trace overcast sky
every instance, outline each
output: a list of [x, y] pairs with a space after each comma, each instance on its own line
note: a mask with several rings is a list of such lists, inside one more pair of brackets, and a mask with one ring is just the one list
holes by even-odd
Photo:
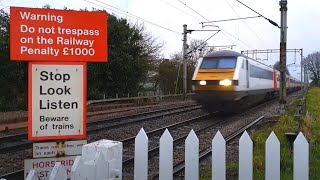
[[[129, 19], [133, 23], [143, 23], [148, 31], [158, 38], [158, 41], [164, 43], [163, 54], [164, 57], [170, 57], [171, 54], [182, 50], [182, 36], [183, 24], [187, 24], [188, 29], [199, 30], [203, 28], [200, 23], [209, 20], [216, 20], [252, 16], [257, 15], [234, 0], [179, 0], [148, 0], [55, 0], [1, 0], [0, 5], [8, 11], [10, 6], [33, 7], [41, 7], [46, 4], [48, 4], [57, 9], [61, 9], [65, 6], [75, 10], [86, 7], [90, 10], [93, 7], [100, 9], [105, 9], [111, 14]], [[280, 40], [280, 30], [262, 18], [248, 20], [214, 23], [225, 31], [219, 33], [208, 41], [209, 45], [237, 45], [233, 49], [239, 52], [243, 50], [262, 49], [278, 49]], [[320, 40], [319, 25], [320, 14], [319, 9], [320, 5], [320, 1], [316, 0], [301, 1], [295, 0], [288, 0], [288, 40], [287, 48], [303, 48], [304, 56], [315, 51], [320, 50]], [[240, 0], [266, 17], [271, 19], [280, 25], [280, 15], [279, 6], [276, 0]], [[188, 34], [188, 40], [193, 39], [207, 39], [213, 32], [195, 32]], [[296, 63], [300, 66], [300, 55], [292, 53], [288, 55], [287, 64], [293, 63], [296, 58]], [[272, 66], [279, 58], [279, 54], [268, 55], [269, 59], [262, 62]], [[299, 79], [300, 67], [289, 66], [290, 72]], [[130, 17], [132, 14], [163, 27], [162, 28], [140, 20]], [[112, 6], [129, 13], [119, 14], [120, 11], [110, 7]], [[261, 59], [266, 59], [267, 54], [257, 56]], [[211, 26], [208, 26], [203, 29], [217, 29]], [[192, 7], [193, 11], [186, 6]]]

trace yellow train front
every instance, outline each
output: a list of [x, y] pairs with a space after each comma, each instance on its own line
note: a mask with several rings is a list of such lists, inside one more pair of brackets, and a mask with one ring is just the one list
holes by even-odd
[[[219, 111], [236, 112], [268, 98], [272, 98], [279, 90], [279, 75], [280, 73], [269, 66], [248, 57], [238, 52], [227, 50], [213, 52], [199, 59], [197, 66], [193, 75], [192, 84], [192, 88], [195, 95], [195, 99], [205, 107], [208, 111]], [[294, 88], [300, 87], [298, 80], [295, 84], [288, 80], [287, 86], [289, 91]]]

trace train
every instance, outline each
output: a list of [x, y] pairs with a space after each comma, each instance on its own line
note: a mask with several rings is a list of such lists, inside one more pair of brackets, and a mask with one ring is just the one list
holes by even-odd
[[[266, 99], [271, 99], [279, 95], [280, 81], [280, 72], [272, 67], [235, 51], [229, 50], [218, 50], [210, 53], [200, 58], [197, 63], [192, 79], [192, 90], [194, 94], [194, 99], [201, 104], [202, 104], [205, 109], [211, 112], [219, 111], [228, 112], [237, 112], [256, 104]], [[288, 93], [298, 90], [302, 88], [302, 82], [287, 74], [286, 77], [286, 85]]]

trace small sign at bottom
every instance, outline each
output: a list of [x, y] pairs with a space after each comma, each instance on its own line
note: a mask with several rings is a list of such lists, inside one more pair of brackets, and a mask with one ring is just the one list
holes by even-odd
[[31, 159], [25, 159], [24, 164], [24, 175], [25, 179], [27, 178], [28, 174], [32, 169], [35, 170], [40, 180], [49, 180], [49, 178], [53, 168], [54, 167], [56, 162], [60, 162], [65, 168], [67, 171], [67, 175], [70, 179], [71, 169], [75, 159], [78, 156], [66, 156], [68, 157], [53, 158], [49, 158]]
[[33, 158], [48, 157], [55, 157], [70, 156], [79, 155], [81, 154], [82, 146], [86, 144], [87, 144], [87, 140], [78, 140], [76, 141], [63, 141], [51, 142], [37, 143], [33, 143]]

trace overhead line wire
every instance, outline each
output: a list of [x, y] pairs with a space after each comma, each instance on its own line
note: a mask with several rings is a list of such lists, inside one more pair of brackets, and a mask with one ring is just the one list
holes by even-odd
[[[237, 38], [233, 35], [229, 33], [225, 30], [220, 27], [218, 28], [221, 29], [222, 33], [226, 36], [227, 36], [226, 33], [230, 36], [242, 43], [248, 47], [252, 48], [249, 46], [249, 45], [238, 38]], [[182, 4], [184, 5], [197, 14], [206, 20], [209, 21], [206, 17], [205, 17], [189, 6], [185, 3], [184, 3], [180, 0], [176, 0], [178, 1]], [[217, 26], [213, 23], [210, 24], [214, 24], [212, 25]]]
[[200, 22], [201, 20], [201, 19], [193, 15], [182, 10], [171, 4], [164, 0], [159, 0], [161, 1], [176, 9], [194, 18], [195, 19], [199, 20]]
[[231, 21], [235, 20], [248, 19], [258, 18], [262, 16], [250, 16], [248, 17], [242, 17], [236, 18], [226, 19], [211, 21], [206, 22], [202, 22], [199, 24], [209, 23], [218, 22]]
[[197, 14], [208, 21], [205, 17], [196, 11], [185, 3], [184, 4], [181, 0], [177, 0], [184, 5]]
[[[115, 9], [106, 8], [106, 7], [96, 3], [92, 2], [88, 0], [83, 0], [85, 1], [98, 6], [105, 8], [110, 10], [124, 15], [128, 15], [132, 17], [133, 18], [137, 19], [150, 24], [166, 30], [171, 32], [177, 34], [181, 35], [182, 34], [178, 32], [165, 27], [157, 24], [155, 23], [140, 17], [133, 14], [125, 11], [116, 7], [110, 5], [105, 3], [98, 0], [93, 0], [98, 2], [102, 4], [103, 4], [112, 8], [113, 8]], [[116, 9], [118, 10], [113, 10]]]
[[235, 0], [247, 8], [259, 15], [263, 17], [264, 19], [268, 20], [271, 24], [280, 28], [280, 26], [275, 22], [268, 18], [264, 16], [260, 13], [250, 7], [242, 2], [238, 0]]
[[[246, 23], [242, 18], [241, 20], [250, 30], [251, 31], [255, 34], [256, 37], [262, 41], [263, 41], [261, 37]], [[230, 4], [227, 0], [224, 1], [228, 4], [228, 5], [234, 12], [240, 19], [240, 16]], [[261, 15], [258, 16], [263, 17]]]
[[199, 45], [192, 50], [190, 50], [187, 54], [187, 55], [191, 53], [197, 49], [205, 43], [214, 36], [218, 33], [220, 32], [220, 30], [216, 32], [212, 35]]
[[[264, 41], [250, 26], [243, 20], [242, 19], [243, 23], [245, 23], [248, 28], [256, 35], [256, 37], [262, 41]], [[226, 2], [229, 6], [234, 12], [236, 15], [237, 13], [237, 15], [240, 19], [240, 16], [230, 4], [228, 1], [229, 0], [225, 0]], [[263, 54], [264, 57], [269, 58], [267, 56]], [[259, 16], [260, 17], [262, 17], [261, 13]]]

